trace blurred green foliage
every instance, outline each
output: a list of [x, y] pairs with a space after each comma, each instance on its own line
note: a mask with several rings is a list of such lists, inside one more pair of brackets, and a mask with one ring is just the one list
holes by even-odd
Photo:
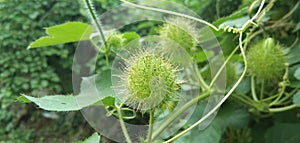
[[[87, 21], [79, 12], [79, 5], [77, 1], [61, 0], [53, 0], [49, 1], [39, 0], [30, 1], [26, 0], [5, 0], [0, 2], [0, 50], [0, 125], [0, 142], [33, 142], [29, 140], [33, 137], [34, 127], [28, 127], [28, 125], [22, 125], [20, 120], [24, 118], [29, 121], [35, 118], [41, 118], [41, 114], [30, 117], [32, 112], [20, 110], [22, 105], [14, 103], [15, 99], [22, 93], [31, 93], [32, 95], [39, 96], [50, 93], [68, 93], [72, 92], [71, 75], [72, 56], [77, 44], [70, 44], [60, 45], [46, 49], [27, 50], [26, 48], [30, 42], [44, 35], [43, 28], [69, 21]], [[36, 109], [26, 107], [27, 110], [34, 110]]]

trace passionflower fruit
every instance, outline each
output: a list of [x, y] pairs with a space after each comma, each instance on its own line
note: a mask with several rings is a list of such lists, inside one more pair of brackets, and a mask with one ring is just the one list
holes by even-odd
[[248, 52], [247, 58], [249, 70], [250, 75], [262, 79], [268, 80], [277, 79], [281, 77], [284, 72], [286, 60], [285, 54], [284, 54], [282, 46], [274, 41], [275, 40], [271, 38], [267, 38], [260, 41], [259, 41], [250, 48]]
[[[139, 110], [146, 110], [151, 108], [168, 107], [169, 101], [175, 99], [176, 93], [180, 88], [180, 82], [177, 77], [179, 71], [178, 67], [173, 64], [169, 59], [162, 54], [155, 52], [150, 49], [140, 49], [136, 51], [132, 51], [130, 58], [123, 59], [127, 65], [122, 67], [122, 72], [114, 74], [113, 76], [117, 76], [117, 86], [114, 87], [119, 95], [120, 100], [129, 106]], [[117, 66], [118, 61], [116, 61], [115, 64]]]
[[[197, 49], [197, 45], [198, 41], [197, 39], [199, 38], [196, 28], [196, 24], [193, 22], [189, 20], [184, 18], [177, 17], [175, 18], [170, 18], [166, 20], [166, 24], [162, 27], [160, 31], [160, 35], [162, 36], [162, 45], [167, 46], [165, 47], [171, 46], [174, 42], [178, 44], [179, 46], [183, 48], [192, 56], [194, 56], [193, 55]], [[165, 39], [170, 39], [168, 40], [163, 40]]]

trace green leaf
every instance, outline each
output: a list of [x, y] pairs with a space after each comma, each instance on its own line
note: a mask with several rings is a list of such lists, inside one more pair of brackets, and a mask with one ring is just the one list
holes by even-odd
[[300, 41], [297, 41], [299, 42], [295, 45], [296, 46], [292, 48], [289, 52], [287, 56], [288, 57], [287, 61], [288, 60], [289, 65], [292, 65], [300, 62], [300, 55], [299, 57], [300, 49]]
[[268, 129], [265, 135], [266, 143], [299, 143], [300, 139], [299, 133], [300, 129], [300, 124], [293, 124], [281, 123], [283, 124], [278, 124]]
[[102, 100], [103, 105], [108, 106], [114, 107], [115, 105], [115, 98], [110, 96], [107, 97]]
[[23, 96], [20, 96], [16, 99], [19, 101], [26, 103], [30, 103], [32, 101]]
[[135, 32], [126, 32], [122, 34], [122, 36], [125, 40], [124, 39], [123, 45], [126, 45], [130, 42], [136, 39], [139, 39], [140, 36]]
[[78, 141], [73, 143], [99, 143], [101, 139], [101, 135], [100, 137], [98, 133], [94, 133], [94, 134], [85, 140], [83, 141]]
[[98, 77], [97, 79], [96, 77], [96, 83], [98, 91], [100, 91], [101, 97], [103, 99], [107, 97], [108, 96], [114, 96], [114, 92], [112, 87], [111, 76], [111, 71], [109, 70], [105, 70], [107, 71], [103, 71]]
[[293, 103], [298, 106], [300, 107], [300, 90], [298, 90], [298, 91], [295, 95], [294, 93], [293, 99]]
[[294, 76], [295, 78], [299, 80], [300, 80], [300, 68], [299, 68], [295, 71]]
[[[73, 111], [80, 110], [80, 109], [76, 101], [75, 96], [69, 95], [63, 96], [65, 95], [60, 95], [46, 96], [39, 98], [29, 96], [22, 94], [22, 96], [17, 99], [20, 101], [29, 101], [33, 102], [37, 105], [42, 109], [50, 111]], [[27, 99], [24, 99], [25, 98]]]
[[250, 78], [244, 78], [238, 86], [236, 90], [238, 92], [242, 94], [248, 94], [246, 93], [250, 92], [251, 82]]
[[248, 16], [244, 16], [242, 17], [230, 20], [228, 20], [221, 24], [224, 24], [226, 26], [230, 26], [238, 28], [242, 27], [244, 23], [246, 23], [250, 18]]
[[196, 62], [199, 63], [203, 62], [210, 58], [214, 56], [214, 52], [212, 51], [205, 52], [203, 51], [199, 51], [198, 53], [197, 51], [196, 58]]
[[300, 23], [298, 23], [293, 31], [293, 32], [297, 32], [300, 28]]
[[249, 6], [244, 6], [246, 7], [241, 8], [233, 13], [233, 14], [230, 15], [219, 19], [212, 24], [217, 25], [221, 25], [221, 24], [226, 22], [227, 21], [228, 21], [240, 18], [247, 14], [249, 8], [247, 7]]
[[289, 75], [290, 87], [297, 88], [299, 88], [300, 86], [300, 80], [295, 77], [296, 74], [297, 76], [296, 72], [299, 68], [300, 70], [300, 65], [298, 64], [299, 65], [295, 65], [290, 68], [289, 69]]
[[109, 70], [105, 71], [103, 71], [100, 75], [96, 75], [88, 77], [84, 77], [81, 83], [80, 92], [76, 98], [78, 103], [80, 107], [86, 107], [90, 105], [94, 104], [99, 101], [105, 99], [105, 102], [108, 104], [113, 104], [109, 102], [112, 102], [111, 99], [106, 99], [108, 97], [112, 97], [113, 99], [114, 93], [114, 92], [112, 88], [111, 77], [111, 71]]
[[41, 47], [46, 46], [61, 44], [66, 43], [75, 42], [83, 40], [87, 40], [89, 39], [89, 35], [94, 31], [92, 27], [92, 26], [89, 25], [84, 23], [78, 22], [68, 22], [63, 24], [54, 26], [47, 28], [46, 29], [46, 33], [50, 36], [44, 36], [33, 42], [28, 46], [28, 49], [33, 48]]
[[106, 71], [101, 74], [102, 75], [96, 76], [87, 77], [82, 80], [81, 87], [81, 91], [78, 96], [66, 95], [60, 95], [46, 96], [39, 98], [34, 97], [25, 95], [21, 95], [23, 96], [16, 98], [20, 101], [28, 103], [29, 102], [33, 102], [39, 106], [41, 108], [45, 110], [52, 111], [75, 111], [94, 104], [104, 99], [104, 105], [106, 104], [113, 105], [114, 99], [115, 98], [111, 97], [112, 99], [108, 99], [106, 98], [110, 96], [114, 96], [114, 93], [112, 87], [111, 89], [110, 71]]

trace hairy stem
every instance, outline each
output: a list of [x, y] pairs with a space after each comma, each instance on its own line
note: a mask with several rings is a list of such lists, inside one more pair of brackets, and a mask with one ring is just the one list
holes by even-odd
[[220, 0], [217, 0], [216, 3], [216, 12], [217, 18], [220, 18]]
[[94, 8], [93, 4], [91, 0], [82, 0], [86, 8], [88, 13], [91, 18], [91, 21], [94, 23], [95, 27], [95, 28], [101, 37], [105, 46], [107, 47], [107, 44], [105, 38], [104, 33], [101, 27], [101, 25], [98, 19], [95, 11]]
[[119, 120], [122, 130], [123, 133], [127, 142], [128, 143], [133, 143], [131, 140], [130, 136], [129, 135], [124, 121], [123, 118], [121, 110], [121, 106], [117, 106], [116, 104], [116, 108], [118, 113]]
[[147, 142], [150, 143], [151, 143], [152, 139], [151, 140], [153, 129], [154, 115], [154, 110], [151, 110], [150, 113], [149, 122], [149, 126], [147, 138]]

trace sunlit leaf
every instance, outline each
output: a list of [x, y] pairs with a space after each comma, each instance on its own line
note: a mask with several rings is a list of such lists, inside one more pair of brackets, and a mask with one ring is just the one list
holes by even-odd
[[76, 96], [68, 95], [56, 95], [46, 96], [39, 98], [34, 97], [25, 95], [23, 95], [17, 98], [20, 101], [27, 103], [32, 102], [39, 106], [39, 108], [50, 111], [75, 111], [94, 104], [98, 102], [98, 101], [102, 101], [103, 104], [108, 106], [110, 105], [114, 105], [113, 102], [114, 102], [114, 98], [112, 97], [114, 93], [111, 87], [110, 75], [110, 71], [107, 71], [97, 76], [93, 76], [84, 78], [82, 81], [80, 94]]
[[88, 77], [84, 77], [81, 83], [80, 92], [76, 97], [77, 100], [80, 107], [86, 107], [95, 103], [105, 98], [105, 103], [109, 104], [113, 104], [111, 102], [112, 99], [106, 99], [108, 97], [112, 97], [114, 96], [114, 92], [112, 88], [111, 78], [111, 74], [110, 70], [106, 70], [108, 71], [103, 71], [100, 75], [96, 75]]
[[[39, 108], [50, 111], [73, 111], [80, 110], [80, 108], [77, 103], [75, 97], [76, 96], [68, 95], [60, 95], [46, 96], [39, 98], [34, 97], [25, 95], [23, 94], [22, 96], [18, 98], [18, 100], [23, 101], [30, 100], [28, 101], [34, 102], [37, 106], [38, 104]], [[25, 99], [23, 98], [27, 98]]]
[[139, 37], [139, 35], [137, 33], [133, 32], [126, 32], [122, 34], [122, 37], [126, 40], [122, 43], [125, 45], [132, 41], [133, 40], [140, 38]]
[[214, 56], [214, 52], [212, 51], [205, 52], [203, 51], [199, 51], [201, 52], [197, 52], [196, 56], [196, 60], [198, 63], [203, 62], [210, 58]]
[[109, 96], [107, 97], [102, 100], [102, 104], [104, 104], [106, 106], [115, 106], [115, 98], [111, 96]]
[[89, 35], [94, 31], [92, 27], [92, 26], [89, 25], [84, 23], [78, 22], [68, 22], [63, 24], [54, 26], [47, 28], [46, 29], [46, 33], [49, 35], [40, 38], [37, 40], [31, 43], [28, 47], [30, 50], [30, 48], [34, 48], [46, 46], [61, 44], [66, 43], [75, 42], [83, 40], [87, 40], [89, 39]]

